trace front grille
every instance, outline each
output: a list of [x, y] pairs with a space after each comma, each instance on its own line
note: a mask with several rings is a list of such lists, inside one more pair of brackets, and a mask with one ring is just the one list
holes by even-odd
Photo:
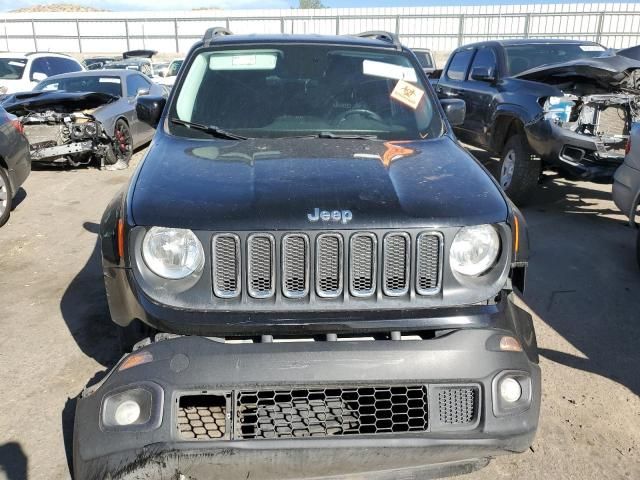
[[299, 298], [307, 295], [308, 291], [309, 261], [309, 244], [308, 237], [303, 234], [290, 234], [283, 237], [282, 250], [282, 285], [283, 293], [286, 297], [293, 298]]
[[330, 233], [318, 235], [316, 243], [316, 291], [319, 296], [327, 298], [339, 296], [342, 292], [343, 284], [343, 246], [342, 237], [338, 234]]
[[383, 267], [383, 289], [385, 294], [391, 296], [399, 296], [407, 293], [409, 286], [409, 236], [404, 233], [390, 233], [385, 236], [383, 244], [383, 256], [384, 260]]
[[417, 245], [416, 264], [416, 289], [419, 294], [426, 295], [437, 292], [440, 281], [441, 271], [439, 259], [442, 255], [442, 240], [440, 234], [436, 233], [421, 233], [418, 237]]
[[427, 387], [423, 385], [413, 386], [335, 388], [256, 390], [238, 392], [236, 405], [237, 415], [236, 437], [243, 439], [289, 438], [303, 437], [359, 435], [391, 433], [424, 432], [428, 427], [428, 402]]
[[214, 292], [218, 297], [225, 298], [232, 298], [238, 296], [240, 292], [240, 250], [239, 239], [236, 235], [230, 234], [220, 234], [214, 236], [213, 240], [212, 255]]
[[[294, 299], [327, 300], [323, 304], [329, 307], [335, 304], [331, 299], [351, 297], [357, 299], [373, 298], [379, 301], [396, 302], [402, 298], [425, 302], [442, 290], [442, 280], [444, 235], [440, 232], [428, 231], [407, 232], [397, 231], [353, 232], [347, 231], [315, 232], [317, 231], [288, 233], [225, 233], [215, 234], [212, 241], [212, 278], [215, 297], [222, 299], [247, 299], [257, 306], [259, 302], [268, 299], [284, 302]], [[289, 302], [290, 306], [303, 307], [303, 302]], [[233, 307], [234, 303], [229, 301], [228, 306]]]
[[374, 294], [376, 289], [377, 261], [377, 241], [375, 235], [368, 233], [358, 233], [351, 236], [350, 253], [350, 288], [352, 296], [361, 297], [366, 297]]
[[263, 234], [254, 234], [249, 237], [247, 241], [248, 289], [251, 296], [255, 298], [266, 298], [272, 296], [275, 291], [274, 279], [275, 259], [275, 240], [271, 235]]

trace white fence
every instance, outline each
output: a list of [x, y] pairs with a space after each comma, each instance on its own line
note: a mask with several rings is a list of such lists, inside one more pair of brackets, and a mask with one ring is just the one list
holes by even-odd
[[449, 51], [462, 44], [486, 39], [527, 38], [545, 37], [593, 40], [612, 48], [620, 48], [640, 43], [640, 3], [547, 4], [439, 7], [298, 10], [231, 10], [164, 12], [130, 12], [10, 14], [0, 15], [0, 50], [23, 51], [102, 52], [120, 52], [131, 49], [148, 48], [164, 52], [186, 52], [208, 27], [223, 26], [237, 33], [300, 33], [345, 34], [371, 30], [385, 30], [398, 33], [405, 44], [411, 47], [428, 47], [438, 51]]

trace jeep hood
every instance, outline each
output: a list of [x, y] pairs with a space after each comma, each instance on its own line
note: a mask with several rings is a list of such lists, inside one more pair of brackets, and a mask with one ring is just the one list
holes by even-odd
[[[241, 141], [196, 140], [170, 136], [159, 131], [130, 190], [129, 207], [132, 223], [204, 230], [254, 230], [416, 227], [432, 227], [504, 222], [509, 214], [506, 201], [496, 184], [474, 158], [449, 137], [417, 142], [393, 142], [337, 139], [260, 139]], [[307, 216], [316, 210], [351, 210], [352, 220], [346, 224], [330, 221], [311, 222]]]
[[585, 59], [581, 59], [563, 63], [545, 65], [524, 71], [513, 77], [517, 78], [551, 84], [556, 84], [568, 82], [584, 81], [595, 83], [602, 88], [609, 88], [616, 87], [629, 77], [633, 71], [640, 68], [640, 61], [620, 55], [614, 55]]
[[26, 92], [13, 94], [5, 96], [0, 103], [1, 106], [10, 113], [21, 116], [29, 112], [42, 112], [51, 110], [61, 113], [70, 113], [85, 110], [90, 110], [112, 102], [118, 99], [118, 97], [103, 93], [95, 92], [75, 92], [53, 91], [40, 91], [36, 92]]

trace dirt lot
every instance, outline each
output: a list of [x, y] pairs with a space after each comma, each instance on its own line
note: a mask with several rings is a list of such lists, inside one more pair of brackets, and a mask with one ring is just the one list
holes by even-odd
[[[541, 426], [533, 448], [525, 454], [500, 458], [467, 479], [640, 479], [640, 272], [634, 258], [635, 232], [626, 226], [610, 199], [610, 187], [550, 178], [539, 190], [531, 207], [524, 210], [530, 229], [533, 251], [525, 301], [535, 314], [544, 380]], [[115, 361], [116, 334], [109, 321], [96, 244], [98, 226], [103, 209], [114, 193], [124, 185], [131, 171], [103, 172], [93, 169], [66, 170], [51, 169], [34, 171], [20, 194], [20, 202], [7, 225], [0, 230], [0, 403], [0, 479], [69, 479], [74, 400], [85, 384]]]

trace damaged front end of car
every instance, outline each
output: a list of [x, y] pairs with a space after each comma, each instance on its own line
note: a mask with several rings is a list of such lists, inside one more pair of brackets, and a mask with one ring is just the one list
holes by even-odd
[[2, 104], [6, 110], [17, 116], [24, 129], [25, 135], [29, 141], [31, 157], [34, 162], [58, 164], [68, 164], [74, 166], [88, 164], [95, 160], [101, 165], [115, 163], [113, 145], [114, 141], [94, 115], [99, 108], [114, 101], [118, 98], [104, 93], [31, 92], [24, 94], [16, 94], [4, 99]]
[[551, 85], [559, 90], [557, 94], [539, 98], [542, 114], [527, 126], [529, 130], [529, 141], [533, 149], [550, 164], [558, 164], [579, 178], [599, 181], [609, 181], [618, 166], [622, 163], [632, 124], [640, 121], [640, 62], [616, 56], [610, 56], [541, 67], [522, 73], [518, 77], [525, 80], [531, 80]]

